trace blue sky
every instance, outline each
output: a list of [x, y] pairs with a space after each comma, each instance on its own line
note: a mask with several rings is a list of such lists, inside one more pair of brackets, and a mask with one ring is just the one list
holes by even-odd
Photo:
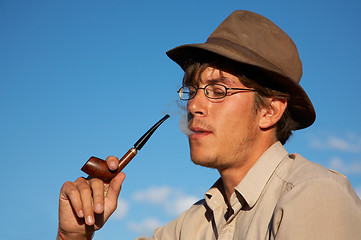
[[297, 131], [286, 146], [289, 152], [299, 152], [308, 159], [345, 174], [361, 197], [361, 120], [360, 107], [361, 31], [361, 4], [357, 1], [267, 1], [202, 1], [82, 1], [74, 0], [34, 1], [0, 0], [0, 149], [2, 168], [0, 179], [2, 192], [0, 202], [2, 208], [0, 222], [2, 239], [52, 239], [56, 235], [58, 195], [62, 183], [84, 175], [79, 169], [91, 155], [103, 158], [109, 155], [122, 156], [146, 130], [168, 112], [172, 117], [163, 124], [125, 170], [127, 176], [119, 200], [119, 209], [102, 230], [96, 233], [95, 239], [131, 239], [142, 234], [151, 234], [151, 229], [167, 222], [175, 217], [197, 199], [202, 198], [204, 193], [219, 176], [216, 171], [195, 166], [190, 161], [186, 136], [178, 129], [182, 112], [178, 106], [177, 92], [182, 76], [182, 70], [165, 55], [166, 51], [181, 44], [203, 42], [216, 26], [234, 10], [245, 9], [257, 12], [271, 19], [291, 36], [298, 47], [303, 64], [304, 73], [301, 83], [309, 95], [317, 111], [317, 122], [308, 129]]

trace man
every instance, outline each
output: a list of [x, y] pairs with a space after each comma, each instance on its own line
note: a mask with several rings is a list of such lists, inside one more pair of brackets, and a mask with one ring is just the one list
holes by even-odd
[[[198, 202], [176, 219], [165, 226], [155, 230], [153, 238], [138, 238], [167, 240], [178, 239], [326, 239], [361, 239], [361, 202], [350, 185], [346, 177], [308, 161], [298, 154], [288, 154], [283, 145], [291, 135], [291, 131], [308, 127], [314, 123], [315, 112], [311, 102], [299, 83], [302, 73], [302, 67], [295, 44], [280, 28], [264, 17], [248, 11], [235, 11], [211, 34], [206, 43], [183, 45], [167, 52], [168, 56], [182, 67], [185, 72], [183, 86], [179, 91], [180, 98], [187, 101], [188, 126], [192, 133], [189, 137], [191, 159], [196, 164], [217, 169], [221, 177], [205, 195], [205, 199]], [[100, 228], [115, 209], [124, 174], [120, 173], [108, 185], [97, 179], [78, 178], [74, 183], [68, 182], [63, 185], [60, 196], [59, 211], [59, 232], [58, 239], [89, 239], [94, 231]], [[116, 169], [117, 159], [109, 156], [106, 160], [110, 169]]]

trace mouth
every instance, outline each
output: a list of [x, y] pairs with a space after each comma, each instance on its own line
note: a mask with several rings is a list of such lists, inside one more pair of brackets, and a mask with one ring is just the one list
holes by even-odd
[[193, 126], [188, 128], [190, 129], [189, 130], [193, 132], [189, 135], [189, 139], [192, 140], [197, 140], [203, 138], [212, 134], [212, 131], [202, 128]]

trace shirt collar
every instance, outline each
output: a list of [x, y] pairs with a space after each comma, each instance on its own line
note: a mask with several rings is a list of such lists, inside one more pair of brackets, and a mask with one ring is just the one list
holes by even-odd
[[207, 192], [205, 195], [205, 200], [208, 206], [213, 210], [217, 208], [219, 206], [223, 206], [225, 201], [224, 197], [225, 195], [224, 191], [223, 182], [221, 178], [219, 178]]
[[[235, 191], [239, 193], [244, 199], [248, 205], [251, 209], [256, 203], [268, 181], [271, 177], [277, 167], [284, 157], [288, 155], [287, 151], [280, 142], [276, 142], [265, 152], [261, 156], [252, 167], [245, 176], [239, 184], [235, 187]], [[220, 177], [216, 182], [209, 190], [205, 195], [205, 199], [208, 206], [212, 209], [224, 204], [224, 191], [222, 179]]]
[[265, 152], [261, 156], [247, 173], [240, 183], [235, 187], [235, 191], [239, 192], [243, 197], [251, 209], [256, 203], [267, 183], [276, 169], [279, 164], [288, 154], [286, 150], [280, 142], [276, 142]]

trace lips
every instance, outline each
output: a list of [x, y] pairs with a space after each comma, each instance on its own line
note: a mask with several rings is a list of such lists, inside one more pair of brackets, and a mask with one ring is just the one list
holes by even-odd
[[189, 139], [196, 140], [203, 138], [210, 135], [211, 133], [212, 135], [212, 131], [207, 129], [195, 126], [192, 126], [188, 128], [194, 133], [192, 133], [189, 135]]

